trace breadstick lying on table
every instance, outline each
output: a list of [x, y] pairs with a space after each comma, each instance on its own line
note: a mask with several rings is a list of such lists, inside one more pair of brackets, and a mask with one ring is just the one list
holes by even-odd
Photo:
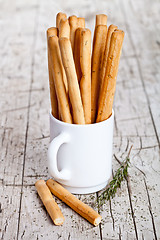
[[69, 40], [70, 38], [70, 28], [69, 23], [67, 18], [62, 18], [59, 24], [59, 38], [64, 37], [68, 38]]
[[67, 190], [60, 185], [60, 184], [55, 181], [51, 179], [50, 178], [47, 182], [47, 185], [52, 193], [57, 197], [67, 204], [69, 206], [75, 211], [79, 214], [86, 219], [95, 226], [97, 226], [100, 222], [102, 217], [94, 210], [90, 207], [78, 199], [72, 194]]
[[96, 119], [97, 109], [98, 105], [99, 87], [100, 89], [99, 76], [102, 59], [104, 54], [104, 50], [106, 41], [107, 31], [107, 26], [105, 25], [98, 25], [97, 27], [96, 25], [94, 36], [94, 42], [92, 54], [92, 71], [91, 94], [91, 122], [94, 123]]
[[108, 29], [106, 43], [105, 49], [104, 53], [103, 62], [100, 74], [100, 96], [101, 94], [101, 90], [103, 86], [104, 79], [106, 71], [107, 63], [108, 54], [110, 45], [110, 42], [111, 36], [115, 29], [116, 31], [117, 27], [118, 26], [112, 25], [110, 25]]
[[66, 18], [67, 18], [67, 15], [65, 13], [59, 12], [56, 17], [56, 26], [59, 30], [59, 26], [61, 19]]
[[88, 29], [82, 29], [80, 41], [80, 64], [81, 68], [82, 76], [80, 83], [81, 96], [84, 110], [85, 122], [86, 124], [90, 124], [91, 122], [91, 31]]
[[79, 17], [78, 18], [78, 28], [85, 28], [85, 18]]
[[70, 16], [69, 18], [70, 30], [70, 38], [72, 49], [73, 53], [74, 51], [74, 46], [75, 36], [75, 32], [78, 27], [78, 18], [77, 17], [73, 15], [74, 16]]
[[72, 123], [72, 119], [70, 110], [69, 103], [68, 95], [65, 88], [64, 81], [64, 74], [65, 74], [61, 58], [61, 56], [58, 41], [58, 37], [56, 36], [51, 36], [48, 41], [49, 45], [50, 54], [51, 58], [51, 63], [54, 79], [55, 87], [61, 114], [62, 121], [69, 123]]
[[[53, 78], [53, 74], [52, 74], [50, 58], [49, 49], [48, 50], [48, 67], [49, 77], [50, 93], [51, 104], [52, 114], [54, 117], [58, 119], [59, 118], [58, 101], [57, 99], [55, 87]], [[57, 36], [57, 32], [58, 32], [57, 28], [53, 27], [47, 29], [47, 47], [48, 45], [48, 38], [52, 35], [53, 35]]]
[[122, 47], [124, 36], [124, 32], [121, 30], [115, 30], [112, 34], [110, 44], [109, 52], [107, 62], [107, 66], [106, 73], [103, 85], [103, 88], [100, 97], [99, 102], [98, 113], [96, 122], [100, 122], [109, 118], [112, 113], [112, 108], [115, 90], [116, 85], [116, 81], [118, 70], [119, 63]]
[[80, 43], [81, 33], [83, 29], [84, 28], [78, 28], [75, 33], [74, 49], [73, 53], [75, 54], [73, 55], [74, 57], [75, 66], [78, 80], [78, 82], [80, 82], [82, 75], [80, 63]]
[[44, 180], [38, 180], [35, 184], [37, 191], [47, 211], [53, 221], [55, 225], [62, 225], [64, 221], [64, 217], [60, 209], [57, 204], [53, 198], [53, 197], [51, 193]]
[[107, 25], [107, 15], [103, 14], [98, 14], [100, 15], [96, 15], [96, 26], [99, 25]]
[[80, 92], [75, 66], [72, 51], [71, 44], [69, 39], [65, 38], [60, 38], [59, 41], [60, 48], [63, 65], [66, 73], [68, 84], [69, 93], [70, 101], [72, 106], [73, 114], [73, 122], [77, 124], [85, 124], [84, 114], [82, 102]]

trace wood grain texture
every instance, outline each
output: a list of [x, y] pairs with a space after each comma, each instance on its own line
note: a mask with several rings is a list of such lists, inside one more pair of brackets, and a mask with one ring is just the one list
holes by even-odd
[[[159, 3], [155, 0], [151, 5], [149, 0], [131, 1], [127, 0], [123, 1], [112, 0], [97, 2], [83, 0], [79, 3], [73, 0], [53, 2], [54, 1], [17, 1], [16, 5], [12, 0], [0, 1], [1, 17], [0, 28], [3, 33], [0, 40], [1, 76], [0, 83], [0, 107], [1, 111], [0, 118], [0, 132], [1, 136], [0, 143], [1, 152], [0, 183], [0, 238], [5, 240], [12, 239], [62, 239], [66, 240], [93, 239], [143, 239], [147, 240], [160, 238], [160, 157], [159, 153], [160, 125], [159, 117], [160, 91], [159, 64], [160, 60], [159, 11]], [[104, 9], [107, 9], [108, 25], [114, 24], [125, 31], [125, 37], [118, 76], [114, 108], [115, 112], [114, 145], [113, 152], [117, 158], [113, 158], [113, 174], [119, 166], [119, 162], [125, 157], [126, 152], [133, 143], [133, 149], [131, 155], [131, 164], [128, 181], [124, 182], [114, 199], [106, 203], [101, 212], [103, 219], [101, 227], [94, 227], [75, 213], [60, 201], [56, 199], [66, 220], [60, 228], [53, 225], [36, 192], [34, 184], [37, 179], [49, 179], [46, 159], [49, 140], [49, 97], [45, 33], [47, 28], [56, 24], [54, 16], [60, 11], [66, 12], [68, 16], [73, 14], [86, 18], [86, 27], [93, 31], [94, 24], [96, 14], [104, 13]], [[97, 194], [87, 195], [78, 197], [93, 208], [96, 201]]]

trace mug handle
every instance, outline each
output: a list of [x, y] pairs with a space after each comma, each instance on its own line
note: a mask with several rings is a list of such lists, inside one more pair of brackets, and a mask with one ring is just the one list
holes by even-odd
[[64, 132], [61, 133], [51, 141], [50, 145], [49, 145], [47, 157], [48, 157], [48, 168], [51, 175], [52, 176], [56, 179], [63, 180], [69, 180], [71, 177], [71, 172], [67, 169], [65, 169], [65, 168], [60, 171], [58, 170], [57, 163], [57, 154], [59, 149], [63, 143], [68, 143], [70, 140], [70, 138], [68, 134]]

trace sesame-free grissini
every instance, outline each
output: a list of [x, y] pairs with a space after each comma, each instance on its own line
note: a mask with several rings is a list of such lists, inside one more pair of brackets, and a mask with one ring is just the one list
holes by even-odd
[[107, 119], [111, 116], [112, 112], [112, 108], [114, 96], [116, 85], [116, 81], [118, 70], [119, 63], [122, 47], [124, 36], [124, 32], [121, 30], [115, 30], [112, 34], [110, 44], [109, 52], [107, 62], [107, 67], [103, 85], [102, 89], [101, 94], [99, 97], [99, 104], [97, 118], [96, 122], [100, 122]]
[[75, 35], [74, 48], [74, 52], [73, 50], [74, 56], [73, 54], [75, 65], [76, 70], [78, 81], [79, 82], [80, 82], [82, 75], [80, 63], [80, 43], [81, 33], [83, 29], [84, 28], [79, 28], [77, 29], [76, 30]]
[[83, 108], [80, 91], [78, 82], [77, 77], [74, 61], [73, 56], [70, 40], [66, 38], [60, 38], [59, 41], [60, 48], [63, 65], [66, 73], [68, 84], [69, 93], [70, 101], [72, 106], [73, 114], [73, 123], [80, 124], [85, 124], [85, 121]]
[[80, 64], [81, 68], [82, 76], [80, 83], [81, 96], [83, 105], [85, 119], [85, 123], [88, 124], [92, 123], [91, 122], [91, 31], [88, 29], [82, 29], [81, 33], [80, 42]]
[[96, 26], [101, 25], [107, 25], [107, 15], [103, 14], [99, 14], [97, 15], [96, 16]]
[[72, 123], [72, 118], [69, 105], [69, 101], [68, 96], [64, 83], [64, 78], [65, 74], [61, 58], [61, 56], [58, 41], [58, 37], [56, 36], [50, 36], [48, 41], [51, 59], [51, 65], [54, 77], [54, 80], [56, 92], [58, 100], [58, 105], [60, 108], [61, 117], [62, 121], [69, 123]]
[[76, 30], [78, 27], [78, 20], [77, 16], [73, 15], [74, 16], [70, 16], [68, 20], [69, 20], [70, 28], [70, 38], [73, 54], [74, 52], [74, 48], [75, 34]]
[[48, 65], [49, 79], [50, 91], [51, 107], [52, 115], [56, 118], [58, 119], [59, 117], [58, 102], [56, 94], [55, 86], [53, 78], [53, 74], [52, 72], [50, 58], [48, 42], [48, 38], [52, 35], [53, 35], [57, 36], [57, 32], [58, 32], [57, 28], [53, 27], [47, 29], [47, 38], [48, 54]]
[[48, 179], [46, 183], [50, 190], [53, 194], [64, 202], [69, 206], [75, 211], [79, 214], [86, 219], [95, 226], [97, 226], [101, 221], [102, 217], [93, 209], [78, 199], [72, 194], [67, 190], [60, 185], [60, 184], [55, 181], [51, 179]]
[[107, 63], [108, 55], [110, 44], [111, 36], [112, 34], [118, 27], [112, 24], [113, 25], [110, 25], [108, 29], [106, 42], [104, 54], [102, 66], [100, 73], [100, 91], [99, 95], [101, 95], [101, 91], [103, 84], [106, 71]]
[[62, 18], [59, 24], [59, 38], [64, 37], [68, 38], [69, 40], [70, 38], [70, 26], [67, 18]]
[[91, 88], [91, 123], [94, 123], [96, 119], [97, 110], [98, 106], [99, 90], [100, 85], [99, 84], [99, 76], [101, 63], [104, 52], [105, 45], [107, 33], [107, 26], [105, 25], [98, 25], [95, 27], [94, 38], [94, 43], [92, 53], [92, 72], [91, 79], [92, 77]]
[[85, 18], [79, 17], [78, 18], [78, 28], [85, 28]]
[[66, 18], [67, 18], [67, 15], [65, 13], [59, 12], [56, 17], [56, 26], [59, 30], [59, 26], [61, 19]]
[[44, 180], [38, 180], [35, 184], [35, 186], [37, 190], [38, 194], [40, 197], [47, 211], [55, 225], [62, 225], [64, 221], [64, 217], [60, 209], [57, 204], [53, 198], [53, 197], [49, 189]]
[[78, 82], [80, 82], [82, 74], [81, 75], [80, 59], [80, 39], [82, 28], [86, 27], [85, 26], [85, 19], [83, 18], [78, 18], [78, 27], [75, 32], [74, 45], [73, 55], [76, 69], [77, 74]]

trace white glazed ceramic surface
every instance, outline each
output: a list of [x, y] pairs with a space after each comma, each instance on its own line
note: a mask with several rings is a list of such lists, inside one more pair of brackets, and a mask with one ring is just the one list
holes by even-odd
[[114, 116], [114, 112], [112, 112], [112, 116], [108, 119], [102, 122], [93, 124], [86, 125], [82, 125], [72, 124], [65, 123], [56, 119], [50, 114], [50, 136], [51, 142], [48, 151], [48, 165], [49, 171], [51, 175], [54, 179], [60, 183], [72, 193], [83, 194], [95, 192], [105, 187], [111, 175], [112, 165], [112, 154], [113, 132]]

